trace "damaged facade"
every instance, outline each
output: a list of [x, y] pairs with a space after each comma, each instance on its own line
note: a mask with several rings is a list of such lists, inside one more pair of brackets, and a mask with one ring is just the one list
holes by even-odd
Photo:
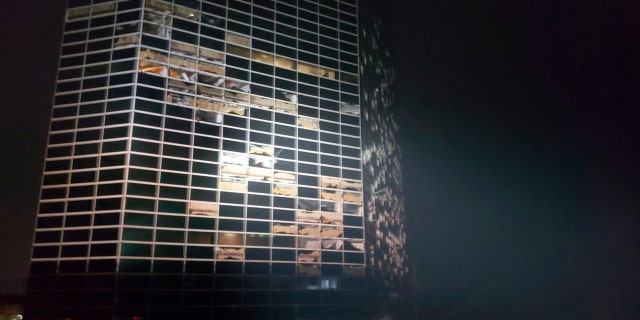
[[[111, 319], [116, 318], [261, 318], [294, 319], [319, 318], [368, 319], [367, 275], [383, 274], [391, 281], [403, 276], [404, 234], [394, 231], [404, 209], [391, 187], [383, 199], [377, 188], [402, 181], [387, 178], [399, 172], [393, 149], [378, 150], [380, 140], [393, 143], [394, 128], [387, 128], [385, 107], [372, 103], [360, 74], [370, 67], [359, 61], [358, 8], [355, 0], [327, 1], [69, 0], [34, 239], [26, 314], [31, 318]], [[387, 91], [387, 78], [373, 86]], [[380, 200], [384, 209], [376, 209]]]
[[369, 5], [361, 7], [360, 18], [360, 72], [361, 102], [364, 111], [361, 118], [362, 134], [362, 142], [363, 178], [365, 182], [364, 200], [367, 260], [374, 287], [373, 291], [379, 295], [372, 313], [380, 318], [390, 314], [403, 314], [398, 312], [407, 301], [406, 291], [409, 269], [408, 257], [406, 249], [405, 214], [401, 165], [401, 152], [396, 138], [399, 128], [394, 115], [394, 97], [392, 87], [395, 78], [390, 54], [383, 35], [383, 24], [379, 12], [388, 9], [383, 1], [371, 1]]

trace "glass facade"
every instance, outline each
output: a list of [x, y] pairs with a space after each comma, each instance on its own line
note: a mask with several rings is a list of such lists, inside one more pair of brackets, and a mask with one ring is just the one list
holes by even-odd
[[309, 318], [364, 318], [367, 265], [363, 187], [363, 154], [359, 64], [358, 8], [356, 1], [122, 0], [69, 0], [35, 232], [29, 287], [30, 305], [25, 312], [36, 318], [126, 318], [207, 317], [296, 319]]

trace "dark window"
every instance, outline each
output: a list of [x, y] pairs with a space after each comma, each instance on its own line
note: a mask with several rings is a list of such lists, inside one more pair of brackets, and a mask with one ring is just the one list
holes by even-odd
[[219, 224], [219, 230], [224, 231], [243, 231], [243, 221], [241, 220], [236, 220], [220, 219]]
[[102, 214], [95, 214], [94, 219], [94, 226], [112, 225], [116, 225], [120, 223], [120, 214], [118, 213], [104, 213]]
[[62, 249], [61, 253], [61, 257], [82, 257], [87, 256], [88, 250], [88, 249], [87, 245], [69, 245], [67, 246], [63, 246]]

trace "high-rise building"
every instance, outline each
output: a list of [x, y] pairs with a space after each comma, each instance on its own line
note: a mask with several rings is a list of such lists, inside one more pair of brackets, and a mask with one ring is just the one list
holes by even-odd
[[399, 153], [393, 134], [398, 130], [390, 110], [393, 75], [388, 66], [388, 54], [378, 46], [380, 23], [368, 16], [360, 26], [357, 0], [246, 0], [69, 0], [65, 24], [33, 246], [26, 316], [33, 319], [152, 319], [179, 318], [365, 319], [377, 312], [371, 297], [393, 298], [398, 295], [398, 284], [407, 273]]

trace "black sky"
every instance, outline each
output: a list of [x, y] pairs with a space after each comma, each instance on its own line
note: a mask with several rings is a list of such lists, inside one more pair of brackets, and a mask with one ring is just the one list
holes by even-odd
[[0, 80], [0, 152], [0, 293], [20, 293], [23, 289], [29, 259], [39, 188], [42, 172], [46, 139], [50, 114], [61, 35], [65, 1], [55, 0], [29, 0], [25, 1], [0, 1], [0, 67], [2, 75]]
[[[415, 284], [420, 319], [635, 319], [640, 312], [637, 302], [640, 286], [638, 245], [640, 184], [638, 124], [640, 120], [640, 13], [638, 1], [526, 1], [394, 1], [386, 30], [396, 65], [396, 107], [401, 129], [410, 255], [417, 271]], [[0, 293], [20, 291], [13, 280], [25, 274], [44, 151], [63, 12], [61, 0], [28, 0], [1, 4], [0, 57], [4, 77], [0, 77], [2, 152], [1, 162]]]
[[494, 1], [397, 1], [393, 9], [393, 44], [397, 76], [397, 111], [400, 117], [411, 255], [416, 265], [421, 319], [633, 319], [640, 313], [636, 301], [640, 287], [638, 248], [639, 207], [638, 132], [640, 84], [638, 2], [626, 1], [608, 2]]

